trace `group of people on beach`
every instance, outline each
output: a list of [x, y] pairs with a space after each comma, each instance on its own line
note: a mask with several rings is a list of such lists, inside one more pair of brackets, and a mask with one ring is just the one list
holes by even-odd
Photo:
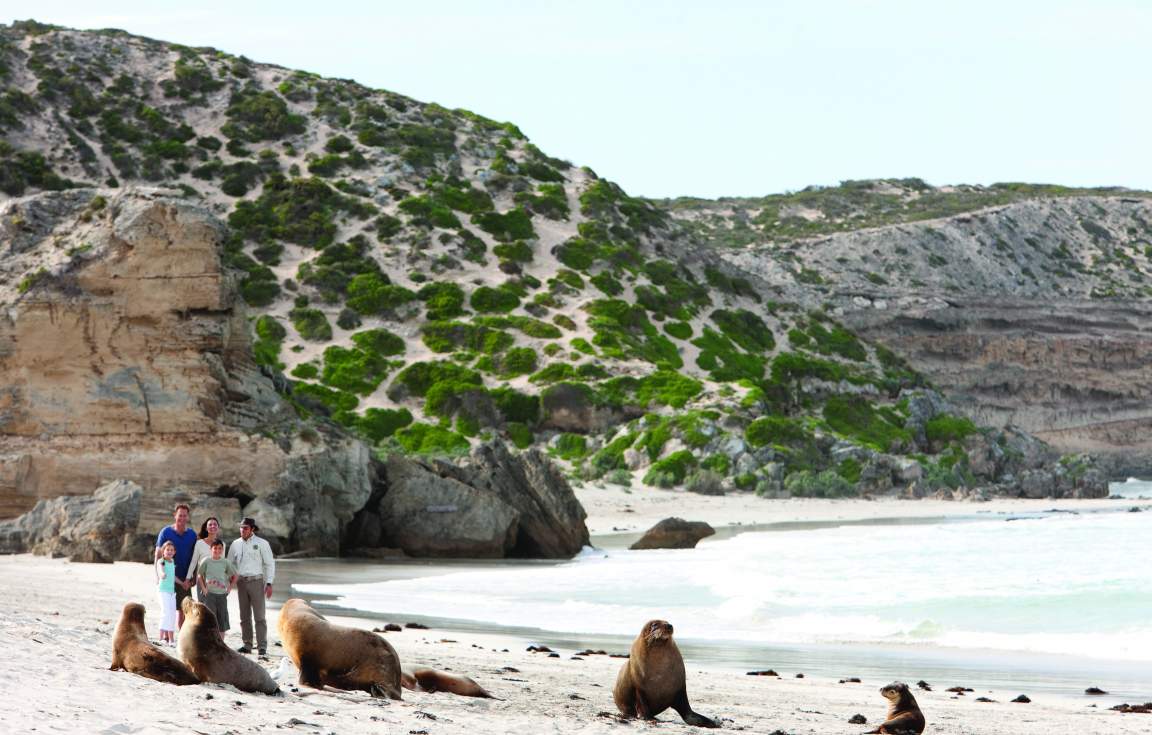
[[181, 604], [196, 589], [196, 599], [215, 613], [222, 638], [230, 626], [227, 598], [233, 589], [237, 589], [243, 645], [236, 650], [246, 654], [252, 653], [254, 640], [259, 656], [267, 656], [266, 600], [271, 599], [275, 574], [275, 559], [270, 543], [257, 535], [259, 528], [253, 518], [245, 517], [239, 525], [240, 536], [225, 549], [219, 519], [211, 516], [203, 522], [198, 533], [190, 527], [190, 508], [185, 502], [175, 505], [173, 523], [163, 528], [157, 535], [154, 560], [161, 615], [161, 642], [175, 645], [175, 634], [185, 622]]

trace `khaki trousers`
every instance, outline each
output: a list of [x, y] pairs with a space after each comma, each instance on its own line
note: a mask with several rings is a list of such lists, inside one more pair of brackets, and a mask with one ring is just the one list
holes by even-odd
[[253, 616], [255, 620], [255, 632], [258, 649], [267, 649], [267, 632], [264, 589], [265, 585], [264, 578], [260, 577], [240, 577], [237, 581], [241, 631], [244, 645], [251, 648], [253, 640]]

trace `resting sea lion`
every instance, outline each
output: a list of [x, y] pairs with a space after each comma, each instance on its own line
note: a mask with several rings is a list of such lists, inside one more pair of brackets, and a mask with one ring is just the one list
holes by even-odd
[[925, 729], [926, 721], [915, 699], [906, 684], [899, 682], [894, 682], [878, 690], [889, 702], [889, 708], [886, 720], [875, 729], [868, 731], [866, 735], [876, 734], [895, 735], [920, 735]]
[[401, 698], [401, 687], [416, 691], [436, 692], [443, 691], [466, 696], [493, 697], [472, 679], [422, 667], [402, 669], [396, 652], [389, 642], [372, 632], [333, 624], [302, 599], [294, 598], [285, 602], [279, 613], [278, 628], [284, 649], [299, 670], [299, 684], [316, 688], [331, 687], [348, 690], [363, 690], [376, 697]]
[[666, 621], [652, 620], [645, 624], [631, 648], [630, 656], [619, 672], [613, 693], [614, 700], [619, 710], [624, 716], [651, 719], [670, 707], [680, 715], [686, 724], [711, 728], [720, 726], [714, 721], [691, 710], [686, 691], [686, 678], [682, 656], [672, 638], [673, 626]]
[[127, 603], [124, 608], [113, 639], [113, 654], [110, 670], [125, 670], [152, 679], [177, 685], [187, 685], [199, 683], [199, 679], [187, 665], [164, 652], [148, 640], [144, 623], [145, 607], [137, 603]]
[[471, 678], [463, 675], [456, 675], [426, 667], [402, 667], [401, 683], [404, 688], [415, 691], [433, 692], [446, 692], [462, 696], [497, 699]]
[[183, 660], [203, 682], [231, 684], [244, 691], [271, 694], [279, 693], [278, 687], [266, 670], [258, 664], [228, 647], [221, 638], [215, 614], [204, 605], [186, 597], [181, 606], [186, 619], [178, 637], [178, 652]]

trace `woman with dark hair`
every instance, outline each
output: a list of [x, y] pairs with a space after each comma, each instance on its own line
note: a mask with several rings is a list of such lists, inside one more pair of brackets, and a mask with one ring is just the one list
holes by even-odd
[[[219, 538], [220, 524], [218, 518], [210, 516], [202, 524], [189, 566], [187, 581], [195, 583], [200, 561], [212, 558], [211, 545]], [[204, 602], [201, 596], [205, 594], [197, 586], [197, 601]]]

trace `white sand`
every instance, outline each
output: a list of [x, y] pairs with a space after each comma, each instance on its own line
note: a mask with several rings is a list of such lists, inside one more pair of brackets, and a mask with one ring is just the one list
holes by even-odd
[[[447, 695], [405, 692], [403, 702], [376, 701], [361, 693], [292, 692], [292, 677], [281, 680], [284, 698], [242, 693], [217, 685], [176, 687], [108, 669], [112, 634], [124, 602], [139, 601], [149, 607], [147, 623], [155, 639], [157, 621], [151, 568], [143, 564], [89, 565], [23, 555], [0, 558], [0, 649], [3, 653], [0, 728], [3, 732], [136, 733], [152, 732], [453, 733], [599, 733], [647, 731], [650, 725], [619, 723], [612, 714], [611, 686], [621, 661], [599, 655], [573, 661], [569, 650], [556, 659], [524, 651], [529, 642], [492, 635], [409, 630], [387, 634], [403, 660], [469, 674], [503, 701], [478, 700]], [[789, 670], [779, 679], [704, 668], [687, 661], [690, 697], [697, 711], [721, 720], [723, 728], [759, 733], [832, 734], [861, 732], [876, 726], [885, 711], [876, 680], [851, 685], [817, 677], [795, 679]], [[626, 495], [620, 488], [580, 490], [594, 534], [625, 525], [641, 526], [670, 514], [717, 523], [849, 519], [1080, 507], [1100, 507], [1109, 502], [997, 501], [988, 504], [860, 501], [766, 501], [751, 497], [706, 498], [651, 490]], [[1020, 691], [979, 691], [958, 699], [943, 691], [949, 682], [934, 682], [936, 691], [917, 693], [932, 733], [1015, 735], [1063, 733], [1148, 733], [1152, 727], [1152, 716], [1122, 714], [1091, 706], [1087, 698], [1060, 698], [1031, 693], [1033, 704], [1009, 704]], [[669, 711], [655, 727], [665, 732], [695, 732]], [[280, 665], [280, 648], [273, 646], [268, 668], [274, 672]], [[868, 717], [868, 728], [847, 724], [857, 712]], [[271, 613], [270, 640], [276, 642], [275, 613]], [[345, 624], [369, 626], [368, 620], [342, 620]], [[227, 642], [238, 646], [238, 631], [232, 631]], [[996, 703], [977, 703], [973, 697], [984, 695]], [[635, 513], [622, 513], [626, 501]]]

